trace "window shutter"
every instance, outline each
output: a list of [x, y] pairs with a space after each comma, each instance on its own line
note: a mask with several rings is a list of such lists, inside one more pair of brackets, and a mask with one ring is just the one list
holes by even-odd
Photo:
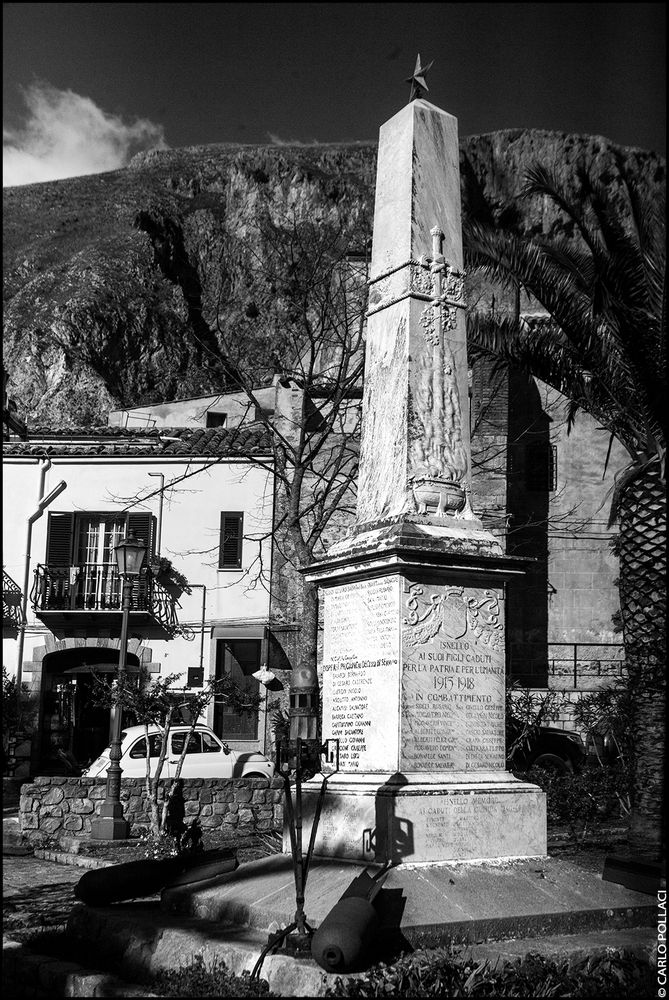
[[74, 527], [74, 515], [71, 511], [66, 513], [49, 513], [47, 537], [46, 564], [52, 566], [70, 566], [72, 562], [72, 554]]
[[219, 568], [240, 568], [242, 564], [243, 518], [243, 512], [221, 512], [221, 521], [219, 555]]
[[127, 517], [127, 530], [128, 534], [133, 533], [136, 538], [143, 540], [147, 547], [147, 561], [154, 553], [154, 520], [153, 515], [148, 512], [130, 512]]

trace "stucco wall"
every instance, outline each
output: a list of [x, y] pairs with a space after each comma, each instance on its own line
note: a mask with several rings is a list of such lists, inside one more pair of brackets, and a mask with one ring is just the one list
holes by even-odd
[[[183, 781], [187, 824], [195, 816], [199, 817], [206, 841], [207, 832], [226, 830], [247, 834], [257, 831], [282, 829], [282, 806], [283, 786], [280, 779], [275, 779], [270, 787], [261, 779], [188, 779]], [[98, 779], [39, 776], [31, 783], [21, 786], [19, 813], [20, 828], [26, 839], [35, 845], [62, 836], [89, 839], [96, 806], [105, 798], [106, 782]], [[121, 794], [125, 817], [133, 828], [149, 825], [149, 810], [146, 798], [144, 779], [123, 779]]]
[[614, 440], [607, 463], [608, 434], [586, 413], [580, 411], [567, 435], [567, 400], [557, 392], [536, 380], [544, 402], [544, 408], [551, 416], [550, 440], [558, 446], [557, 488], [550, 501], [548, 542], [549, 550], [549, 642], [620, 642], [622, 637], [614, 632], [611, 617], [620, 608], [617, 582], [618, 562], [609, 545], [617, 533], [617, 526], [607, 527], [615, 475], [629, 463], [629, 457], [621, 445]]
[[[157, 520], [160, 512], [159, 479], [150, 474], [163, 473], [166, 487], [162, 511], [162, 552], [192, 584], [206, 586], [203, 664], [207, 679], [214, 661], [212, 628], [243, 623], [267, 624], [269, 617], [269, 591], [258, 578], [269, 579], [270, 551], [269, 535], [273, 504], [271, 478], [266, 470], [250, 466], [248, 461], [191, 457], [177, 460], [159, 456], [53, 456], [43, 484], [45, 496], [63, 479], [68, 486], [33, 525], [29, 585], [30, 590], [36, 565], [45, 561], [49, 512], [88, 511], [119, 513], [128, 509], [151, 512]], [[36, 509], [41, 465], [34, 458], [5, 458], [3, 465], [3, 565], [20, 587], [25, 576], [26, 520]], [[203, 592], [200, 587], [179, 598], [178, 621], [186, 630], [170, 639], [148, 639], [156, 674], [177, 676], [175, 687], [186, 685], [188, 668], [199, 666]], [[221, 511], [243, 511], [244, 517], [244, 538], [241, 569], [221, 570], [217, 567]], [[55, 639], [34, 613], [29, 602], [25, 643], [22, 659], [23, 680], [31, 687], [39, 687], [41, 678], [33, 674], [34, 652]], [[89, 627], [84, 616], [73, 615], [71, 636], [80, 644], [104, 635], [103, 629]], [[17, 672], [18, 638], [3, 638], [3, 662], [11, 675]], [[259, 740], [238, 749], [266, 750], [263, 724]], [[145, 639], [131, 630], [130, 643]], [[186, 475], [187, 479], [168, 485]]]

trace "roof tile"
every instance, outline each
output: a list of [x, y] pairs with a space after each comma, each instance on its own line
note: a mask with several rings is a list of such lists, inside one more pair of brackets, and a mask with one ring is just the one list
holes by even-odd
[[246, 427], [225, 429], [179, 428], [166, 428], [142, 430], [111, 427], [53, 430], [49, 429], [30, 429], [27, 439], [12, 439], [3, 442], [3, 452], [6, 457], [46, 455], [98, 456], [105, 455], [117, 457], [149, 455], [182, 456], [200, 456], [266, 454], [270, 449], [270, 439], [267, 431], [261, 424]]

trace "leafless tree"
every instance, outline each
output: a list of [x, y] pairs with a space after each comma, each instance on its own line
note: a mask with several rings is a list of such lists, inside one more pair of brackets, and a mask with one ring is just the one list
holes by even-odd
[[[315, 671], [318, 627], [317, 591], [298, 573], [325, 551], [328, 543], [349, 523], [354, 511], [357, 472], [364, 351], [363, 337], [366, 296], [366, 256], [368, 227], [359, 217], [354, 223], [300, 218], [297, 214], [275, 218], [267, 210], [242, 237], [230, 238], [224, 257], [241, 262], [221, 283], [217, 317], [220, 350], [236, 373], [237, 388], [249, 400], [251, 420], [265, 428], [272, 457], [275, 483], [274, 572], [292, 575], [291, 595], [278, 615], [300, 623], [298, 663]], [[273, 398], [268, 406], [267, 393], [258, 390], [273, 385]]]

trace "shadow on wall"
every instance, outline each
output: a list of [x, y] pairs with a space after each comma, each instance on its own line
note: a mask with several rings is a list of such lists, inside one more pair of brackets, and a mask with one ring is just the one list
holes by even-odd
[[509, 393], [507, 475], [507, 509], [510, 519], [507, 546], [508, 554], [532, 558], [523, 579], [510, 582], [508, 586], [507, 617], [507, 655], [510, 675], [514, 678], [537, 687], [547, 687], [548, 679], [548, 525], [550, 494], [555, 485], [554, 455], [550, 437], [551, 418], [543, 409], [539, 392], [533, 378], [512, 368], [509, 372]]
[[408, 779], [400, 772], [396, 772], [376, 791], [375, 806], [375, 815], [376, 825], [375, 830], [366, 830], [363, 834], [363, 850], [367, 853], [373, 851], [375, 863], [395, 865], [410, 859], [414, 852], [414, 844], [413, 823], [407, 819], [397, 815], [397, 793], [408, 783]]

